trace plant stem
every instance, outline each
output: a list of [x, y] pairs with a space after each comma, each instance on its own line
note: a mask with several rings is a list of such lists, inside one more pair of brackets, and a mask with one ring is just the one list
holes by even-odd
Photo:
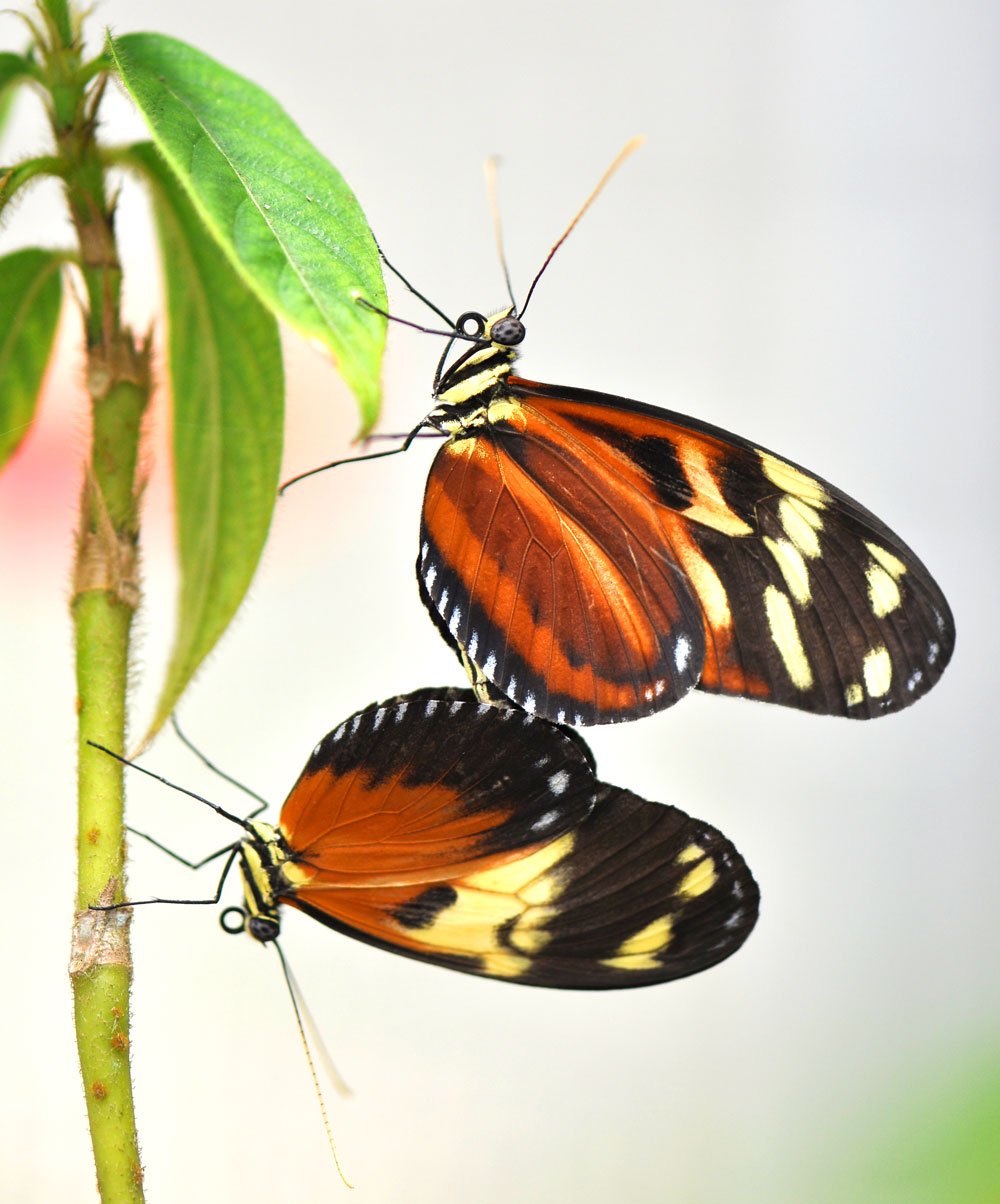
[[130, 626], [139, 595], [136, 568], [139, 520], [136, 480], [141, 421], [149, 398], [148, 352], [120, 322], [121, 271], [114, 234], [114, 203], [108, 200], [95, 132], [104, 79], [92, 80], [82, 61], [79, 14], [52, 0], [42, 0], [38, 7], [45, 36], [39, 48], [53, 132], [63, 170], [68, 205], [79, 245], [81, 271], [86, 295], [83, 318], [92, 419], [92, 440], [82, 491], [71, 606], [75, 638], [79, 751], [78, 889], [70, 968], [73, 987], [78, 1047], [93, 1144], [99, 1191], [104, 1204], [137, 1204], [143, 1200], [142, 1177], [134, 1119], [129, 1051], [129, 994], [131, 971], [127, 911], [89, 911], [91, 904], [120, 902], [124, 896], [123, 766], [86, 745], [89, 739], [121, 751], [125, 742]]

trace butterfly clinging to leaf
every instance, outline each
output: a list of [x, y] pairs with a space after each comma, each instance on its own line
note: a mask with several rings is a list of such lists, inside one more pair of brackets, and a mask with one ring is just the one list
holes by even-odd
[[[450, 327], [432, 390], [437, 404], [399, 451], [424, 427], [448, 436], [430, 468], [422, 509], [417, 574], [421, 596], [443, 636], [456, 649], [480, 698], [507, 699], [555, 722], [586, 725], [635, 719], [670, 706], [694, 688], [777, 703], [822, 714], [871, 719], [906, 707], [932, 688], [950, 659], [956, 633], [943, 593], [911, 549], [871, 512], [819, 476], [755, 443], [704, 422], [623, 397], [531, 381], [512, 373], [525, 330], [522, 318], [541, 270], [524, 300], [491, 317], [471, 311], [453, 322], [431, 305]], [[629, 143], [546, 259], [542, 271], [626, 153]], [[446, 369], [445, 362], [456, 339], [470, 345]]]

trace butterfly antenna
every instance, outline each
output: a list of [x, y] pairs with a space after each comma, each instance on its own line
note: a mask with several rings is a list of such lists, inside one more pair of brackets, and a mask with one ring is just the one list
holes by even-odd
[[523, 305], [518, 315], [522, 318], [537, 284], [555, 254], [564, 242], [603, 189], [610, 178], [626, 159], [630, 155], [646, 141], [645, 136], [636, 136], [628, 141], [605, 172], [592, 192], [571, 222], [566, 230], [552, 248], [532, 282]]
[[377, 240], [375, 240], [379, 254], [384, 264], [410, 292], [441, 318], [450, 328], [454, 328], [455, 324], [443, 311], [412, 285], [409, 281], [388, 259]]
[[[280, 946], [274, 940], [273, 945], [279, 957], [293, 1007], [298, 1028], [307, 1060], [329, 1145], [339, 1176], [346, 1187], [353, 1189], [354, 1185], [348, 1178], [341, 1164], [333, 1137], [322, 1093], [303, 1024], [300, 1002], [301, 996]], [[338, 1090], [347, 1091], [346, 1086], [334, 1067], [332, 1078]], [[320, 1047], [328, 1060], [329, 1056], [320, 1041]], [[302, 1008], [307, 1016], [310, 1016], [302, 999]], [[328, 1062], [327, 1069], [332, 1069], [332, 1062]]]
[[141, 766], [135, 762], [91, 740], [86, 740], [88, 745], [110, 756], [121, 763], [162, 783], [174, 790], [201, 802], [209, 807], [221, 816], [247, 830], [251, 830], [248, 821], [229, 812], [217, 804]]
[[509, 298], [511, 302], [511, 313], [517, 314], [517, 305], [513, 290], [503, 244], [502, 229], [497, 194], [497, 172], [499, 161], [498, 156], [491, 156], [484, 161], [484, 169], [498, 255], [504, 275]]
[[451, 339], [464, 339], [468, 341], [475, 341], [474, 337], [466, 335], [453, 329], [441, 330], [427, 327], [415, 322], [398, 317], [375, 305], [363, 297], [357, 290], [353, 290], [351, 295], [355, 302], [380, 315], [388, 321], [411, 328], [417, 331]]

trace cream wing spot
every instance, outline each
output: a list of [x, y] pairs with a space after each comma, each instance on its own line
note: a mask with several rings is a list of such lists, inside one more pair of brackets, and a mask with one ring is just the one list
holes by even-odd
[[876, 617], [883, 618], [901, 606], [901, 593], [896, 581], [883, 567], [874, 562], [869, 564], [866, 573], [869, 601], [872, 611]]
[[848, 684], [845, 690], [845, 702], [848, 707], [853, 707], [861, 704], [864, 699], [864, 689], [858, 682]]
[[532, 903], [548, 901], [552, 887], [545, 887], [546, 898], [529, 897], [525, 890], [536, 878], [543, 877], [548, 881], [547, 873], [573, 849], [574, 833], [568, 833], [526, 857], [519, 858], [502, 866], [471, 875], [464, 881], [469, 888], [487, 892], [498, 892], [505, 895], [518, 895]]
[[574, 834], [568, 833], [533, 853], [499, 867], [471, 875], [456, 886], [454, 902], [436, 916], [434, 922], [417, 933], [421, 944], [461, 955], [477, 957], [486, 974], [515, 978], [526, 972], [532, 963], [529, 955], [539, 952], [550, 938], [543, 925], [553, 913], [549, 906], [563, 888], [557, 865], [574, 847]]
[[865, 546], [872, 558], [893, 578], [898, 580], [907, 570], [905, 564], [881, 546], [871, 542], [866, 542]]
[[797, 547], [791, 542], [785, 539], [775, 540], [765, 536], [763, 542], [777, 564], [792, 596], [800, 606], [807, 606], [811, 601], [811, 592], [808, 569], [805, 560]]
[[531, 958], [517, 954], [507, 950], [500, 950], [495, 952], [488, 952], [480, 956], [480, 961], [484, 972], [492, 976], [506, 978], [517, 978], [525, 974], [531, 967]]
[[702, 523], [726, 534], [738, 537], [752, 534], [752, 528], [732, 510], [721, 493], [716, 475], [703, 449], [694, 441], [685, 442], [683, 450], [683, 469], [691, 488], [693, 503], [682, 512], [688, 521]]
[[537, 955], [551, 939], [551, 934], [547, 932], [543, 928], [530, 926], [536, 921], [530, 909], [507, 935], [508, 942], [516, 949], [526, 954]]
[[775, 485], [787, 493], [793, 495], [814, 506], [825, 507], [830, 501], [829, 496], [820, 484], [801, 470], [760, 449], [756, 449], [765, 476]]
[[892, 664], [890, 655], [885, 645], [872, 649], [865, 655], [863, 663], [863, 676], [866, 690], [869, 696], [873, 698], [883, 697], [890, 689], [892, 677]]
[[772, 640], [781, 658], [793, 686], [800, 690], [809, 690], [813, 684], [813, 674], [805, 652], [790, 601], [787, 595], [773, 586], [768, 586], [764, 592], [765, 611]]
[[812, 506], [795, 497], [786, 494], [780, 501], [778, 507], [778, 516], [782, 526], [791, 542], [801, 555], [811, 560], [821, 557], [821, 548], [816, 531], [822, 528], [822, 518]]
[[697, 897], [708, 891], [719, 880], [712, 857], [706, 857], [703, 861], [698, 864], [686, 875], [677, 888], [677, 893], [687, 898]]
[[602, 960], [602, 964], [610, 968], [630, 970], [654, 970], [661, 964], [654, 954], [660, 952], [668, 946], [672, 937], [672, 917], [667, 915], [653, 921], [638, 932], [623, 941], [612, 957]]

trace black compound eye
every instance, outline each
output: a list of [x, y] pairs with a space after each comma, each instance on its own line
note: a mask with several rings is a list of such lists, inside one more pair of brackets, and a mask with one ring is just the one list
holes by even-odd
[[276, 920], [262, 916], [250, 916], [247, 921], [247, 930], [254, 939], [265, 943], [275, 940], [280, 932], [280, 925]]
[[483, 315], [474, 311], [468, 311], [459, 316], [456, 322], [456, 329], [464, 335], [473, 338], [479, 338], [485, 333], [486, 325], [486, 320]]
[[490, 337], [493, 342], [505, 346], [514, 346], [522, 342], [525, 336], [525, 328], [522, 322], [515, 316], [509, 315], [496, 320], [490, 329]]

